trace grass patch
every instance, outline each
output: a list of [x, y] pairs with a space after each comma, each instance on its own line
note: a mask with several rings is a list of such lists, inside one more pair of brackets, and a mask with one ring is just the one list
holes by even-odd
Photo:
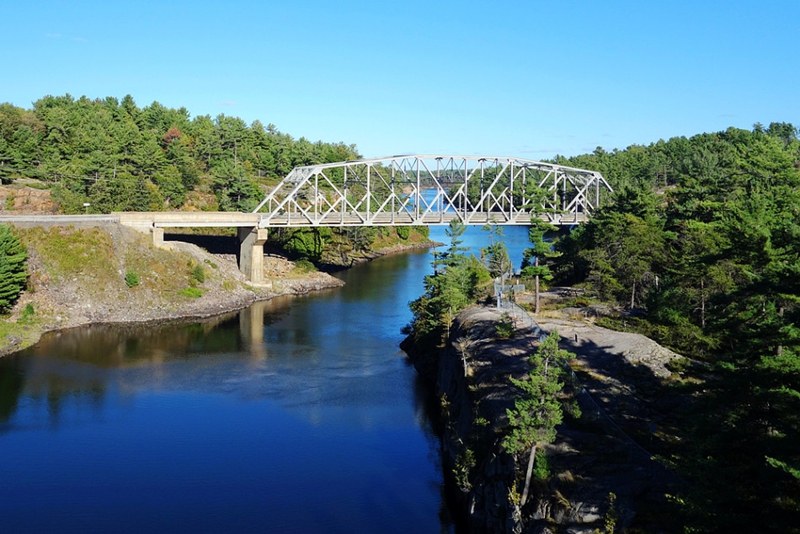
[[21, 310], [20, 315], [17, 321], [20, 324], [31, 324], [34, 319], [35, 311], [33, 305], [29, 303]]
[[113, 245], [110, 235], [96, 228], [82, 229], [78, 230], [73, 227], [52, 227], [48, 229], [38, 227], [27, 229], [19, 229], [20, 240], [27, 246], [33, 246], [43, 261], [48, 272], [55, 280], [76, 275], [93, 277], [99, 282], [110, 282], [118, 276], [114, 266], [108, 260], [115, 257]]
[[202, 265], [198, 264], [193, 267], [190, 273], [190, 278], [193, 283], [201, 283], [201, 284], [205, 282], [205, 271]]
[[318, 271], [317, 270], [316, 266], [311, 262], [306, 259], [300, 259], [295, 262], [295, 266], [294, 271], [297, 274], [303, 275], [311, 273]]
[[200, 289], [195, 287], [188, 287], [179, 291], [178, 293], [183, 296], [190, 298], [198, 298], [202, 296], [204, 292]]
[[138, 273], [132, 270], [127, 270], [125, 275], [125, 279], [126, 285], [130, 288], [140, 285], [140, 279]]
[[14, 351], [24, 349], [37, 341], [40, 334], [39, 328], [32, 326], [39, 322], [40, 318], [36, 316], [31, 305], [30, 313], [22, 317], [27, 312], [23, 309], [18, 321], [10, 321], [7, 315], [0, 317], [0, 351], [11, 347]]

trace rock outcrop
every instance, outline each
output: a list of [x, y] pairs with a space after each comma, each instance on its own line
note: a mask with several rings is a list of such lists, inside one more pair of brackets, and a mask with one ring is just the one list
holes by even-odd
[[0, 213], [11, 213], [19, 215], [42, 214], [53, 214], [57, 213], [57, 206], [52, 200], [50, 190], [38, 189], [26, 186], [22, 187], [18, 186], [0, 186]]
[[[527, 503], [520, 508], [519, 496], [522, 492], [521, 467], [502, 447], [502, 438], [507, 432], [507, 409], [512, 408], [518, 391], [508, 378], [523, 378], [529, 371], [528, 357], [538, 346], [540, 330], [520, 323], [512, 339], [497, 339], [495, 324], [503, 316], [500, 310], [475, 306], [458, 315], [446, 347], [435, 354], [421, 352], [406, 341], [403, 346], [420, 372], [436, 385], [442, 412], [442, 461], [445, 477], [469, 532], [539, 533], [544, 532], [592, 533], [605, 530], [612, 523], [620, 530], [632, 527], [651, 532], [663, 532], [659, 519], [641, 511], [663, 508], [666, 493], [681, 481], [652, 459], [650, 454], [626, 434], [577, 382], [567, 388], [580, 404], [582, 414], [578, 417], [566, 416], [555, 442], [545, 447], [550, 469], [549, 479], [535, 481]], [[639, 372], [620, 376], [619, 381], [627, 392], [634, 381], [653, 382], [661, 379], [667, 363], [677, 355], [640, 336], [605, 331], [602, 345], [594, 345], [605, 360], [619, 360], [621, 368], [635, 367]], [[573, 348], [572, 336], [562, 339], [562, 348]], [[622, 405], [629, 401], [627, 396], [620, 394], [617, 399]]]

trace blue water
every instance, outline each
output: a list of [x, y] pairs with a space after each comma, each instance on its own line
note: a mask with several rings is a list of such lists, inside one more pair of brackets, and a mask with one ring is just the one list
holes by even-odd
[[[428, 251], [383, 258], [341, 273], [346, 287], [297, 298], [281, 298], [257, 304], [248, 310], [203, 322], [143, 327], [90, 327], [50, 335], [29, 350], [0, 359], [0, 529], [4, 532], [404, 532], [454, 532], [443, 497], [437, 440], [431, 429], [428, 393], [397, 346], [410, 316], [406, 303], [422, 293], [422, 277], [432, 271]], [[515, 227], [505, 236], [513, 251], [526, 247], [527, 230]], [[464, 243], [478, 246], [486, 233], [470, 230]], [[443, 228], [435, 228], [431, 238], [447, 241]]]

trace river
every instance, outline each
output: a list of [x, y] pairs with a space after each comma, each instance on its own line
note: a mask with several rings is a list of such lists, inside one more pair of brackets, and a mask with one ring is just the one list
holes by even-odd
[[[429, 394], [399, 348], [402, 327], [411, 319], [407, 304], [422, 292], [423, 276], [431, 272], [429, 251], [388, 256], [339, 273], [346, 286], [301, 297], [272, 299], [237, 313], [202, 321], [155, 326], [93, 326], [47, 335], [34, 347], [0, 359], [0, 527], [5, 532], [280, 532], [284, 533], [455, 532], [444, 498], [437, 439], [431, 425]], [[527, 234], [525, 228], [507, 228], [506, 239], [518, 269]], [[486, 234], [470, 228], [464, 243], [477, 248], [487, 240]], [[433, 228], [431, 239], [448, 242], [443, 228]]]

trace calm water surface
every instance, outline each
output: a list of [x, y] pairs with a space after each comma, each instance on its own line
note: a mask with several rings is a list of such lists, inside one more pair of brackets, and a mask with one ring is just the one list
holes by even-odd
[[[431, 429], [426, 392], [398, 347], [401, 327], [411, 318], [406, 304], [422, 292], [422, 277], [431, 271], [428, 251], [379, 259], [340, 274], [347, 286], [306, 297], [273, 299], [234, 314], [203, 322], [152, 327], [90, 327], [48, 336], [31, 349], [0, 359], [0, 523], [4, 532], [268, 531], [273, 532], [454, 532], [442, 495], [438, 443]], [[517, 266], [527, 236], [525, 228], [508, 229], [505, 234]], [[486, 234], [470, 229], [464, 244], [480, 247]], [[447, 242], [442, 228], [432, 230], [432, 238]]]

